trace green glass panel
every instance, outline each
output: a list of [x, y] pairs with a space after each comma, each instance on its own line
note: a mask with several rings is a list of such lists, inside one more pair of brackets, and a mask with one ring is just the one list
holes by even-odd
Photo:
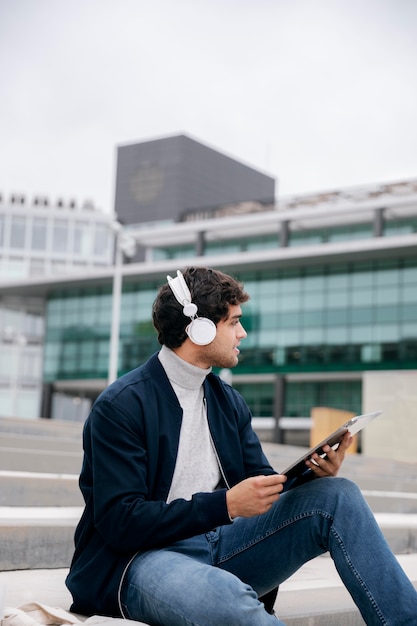
[[373, 339], [374, 326], [371, 324], [367, 325], [355, 326], [351, 327], [350, 336], [351, 341], [353, 344], [358, 343], [367, 343]]
[[329, 291], [327, 295], [329, 307], [335, 307], [339, 308], [344, 307], [348, 307], [351, 302], [351, 295], [349, 291], [331, 290], [333, 291]]
[[265, 383], [261, 382], [253, 383], [245, 383], [233, 382], [233, 386], [243, 395], [254, 417], [271, 417], [274, 413], [274, 387], [272, 383]]
[[324, 290], [326, 281], [325, 276], [321, 271], [315, 275], [308, 273], [305, 277], [302, 286], [306, 292]]
[[390, 342], [395, 342], [399, 341], [400, 337], [400, 329], [398, 325], [394, 324], [380, 324], [375, 326], [373, 330], [373, 336], [375, 341], [383, 343]]
[[350, 303], [352, 307], [363, 307], [366, 305], [371, 305], [374, 300], [374, 292], [369, 289], [360, 289], [353, 291], [350, 295]]
[[327, 300], [328, 294], [326, 291], [319, 291], [313, 292], [307, 294], [303, 294], [302, 301], [302, 305], [305, 310], [308, 311], [324, 309]]
[[286, 294], [286, 296], [281, 299], [280, 304], [280, 311], [290, 311], [299, 309], [301, 307], [302, 297], [301, 292], [290, 293]]
[[408, 260], [405, 260], [404, 267], [402, 271], [402, 277], [404, 284], [412, 284], [417, 285], [417, 262]]
[[285, 328], [291, 329], [300, 327], [301, 315], [299, 311], [290, 311], [281, 314], [280, 319], [280, 327]]
[[358, 307], [352, 310], [350, 316], [352, 324], [356, 325], [369, 324], [373, 323], [374, 315], [374, 309], [370, 307]]
[[306, 328], [303, 330], [302, 337], [301, 341], [302, 345], [320, 344], [324, 342], [325, 333], [325, 329], [321, 326], [317, 328]]
[[266, 236], [261, 238], [257, 238], [249, 239], [246, 243], [244, 248], [248, 251], [252, 251], [270, 249], [275, 249], [281, 246], [277, 235], [270, 235], [272, 236]]
[[348, 311], [345, 309], [328, 309], [326, 316], [326, 324], [331, 325], [344, 325], [348, 323]]
[[323, 326], [325, 319], [325, 312], [322, 310], [312, 310], [308, 311], [304, 311], [303, 318], [303, 323], [304, 327], [313, 326]]
[[324, 342], [328, 345], [334, 345], [347, 344], [349, 343], [350, 329], [348, 326], [343, 328], [339, 327], [326, 327], [324, 330]]
[[281, 291], [283, 296], [289, 293], [299, 291], [301, 288], [301, 282], [299, 277], [292, 277], [288, 276], [281, 279]]
[[404, 284], [402, 289], [401, 292], [401, 301], [405, 303], [411, 303], [409, 302], [417, 303], [417, 284]]
[[330, 381], [311, 383], [305, 382], [289, 383], [286, 389], [285, 412], [286, 416], [294, 416], [307, 417], [311, 415], [311, 409], [318, 406], [327, 406], [333, 408], [349, 410], [359, 413], [361, 412], [361, 385], [360, 381]]
[[402, 335], [401, 333], [402, 338], [406, 339], [407, 340], [417, 340], [417, 321], [413, 321], [415, 322], [408, 322], [403, 324], [402, 327]]
[[371, 264], [361, 264], [357, 266], [356, 271], [353, 271], [351, 277], [351, 283], [352, 289], [368, 287], [372, 287], [374, 280], [374, 274], [373, 269]]
[[381, 306], [376, 308], [375, 313], [375, 318], [377, 323], [398, 322], [399, 318], [399, 307], [396, 305], [388, 306], [390, 305]]
[[327, 288], [330, 292], [334, 289], [338, 290], [343, 289], [348, 289], [350, 282], [350, 270], [348, 264], [338, 264], [327, 268]]

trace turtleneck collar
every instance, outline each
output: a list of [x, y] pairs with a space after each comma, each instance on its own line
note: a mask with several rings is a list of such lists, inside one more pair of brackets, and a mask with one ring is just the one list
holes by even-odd
[[200, 368], [189, 363], [180, 358], [174, 351], [163, 345], [158, 355], [160, 361], [165, 370], [169, 380], [179, 386], [186, 389], [197, 389], [201, 387], [206, 377], [211, 371], [212, 368], [204, 369]]

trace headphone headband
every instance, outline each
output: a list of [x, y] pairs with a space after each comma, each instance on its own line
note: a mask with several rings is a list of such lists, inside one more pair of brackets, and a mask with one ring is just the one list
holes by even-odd
[[168, 283], [174, 295], [177, 300], [183, 307], [183, 311], [186, 316], [193, 317], [197, 314], [197, 306], [191, 302], [191, 294], [181, 271], [177, 269], [177, 277], [173, 278], [168, 275], [167, 277]]
[[216, 327], [211, 319], [197, 317], [198, 308], [191, 300], [191, 294], [181, 271], [177, 269], [177, 277], [173, 278], [167, 275], [168, 284], [177, 300], [183, 307], [183, 311], [184, 315], [191, 318], [191, 322], [186, 328], [186, 332], [192, 342], [198, 345], [207, 345], [213, 341], [216, 335]]

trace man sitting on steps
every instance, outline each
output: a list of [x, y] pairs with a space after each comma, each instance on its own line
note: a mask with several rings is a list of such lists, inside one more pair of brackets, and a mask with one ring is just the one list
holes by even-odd
[[352, 437], [347, 433], [336, 451], [327, 447], [327, 458], [307, 462], [315, 479], [283, 494], [286, 477], [276, 473], [268, 462], [251, 425], [251, 414], [241, 395], [212, 372], [212, 367], [227, 368], [237, 365], [241, 341], [247, 336], [241, 322], [241, 305], [249, 299], [241, 284], [221, 271], [192, 266], [160, 288], [153, 307], [153, 320], [162, 349], [144, 364], [111, 384], [96, 400], [84, 429], [84, 460], [79, 483], [86, 505], [75, 535], [75, 553], [66, 583], [73, 596], [72, 610], [78, 613], [120, 616], [158, 626], [262, 626], [283, 624], [259, 601], [309, 560], [329, 550], [340, 576], [368, 625], [417, 626], [417, 593], [394, 557], [356, 484], [336, 477]]

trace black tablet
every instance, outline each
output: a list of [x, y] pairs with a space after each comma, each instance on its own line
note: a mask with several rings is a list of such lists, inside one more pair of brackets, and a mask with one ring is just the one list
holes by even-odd
[[339, 427], [318, 444], [303, 454], [302, 456], [280, 473], [287, 476], [287, 480], [284, 486], [284, 492], [292, 488], [302, 484], [314, 478], [313, 471], [304, 463], [315, 453], [324, 458], [326, 455], [322, 448], [326, 445], [330, 445], [333, 449], [337, 449], [345, 433], [349, 431], [353, 435], [361, 430], [371, 421], [381, 414], [383, 411], [377, 411], [372, 413], [355, 416]]

